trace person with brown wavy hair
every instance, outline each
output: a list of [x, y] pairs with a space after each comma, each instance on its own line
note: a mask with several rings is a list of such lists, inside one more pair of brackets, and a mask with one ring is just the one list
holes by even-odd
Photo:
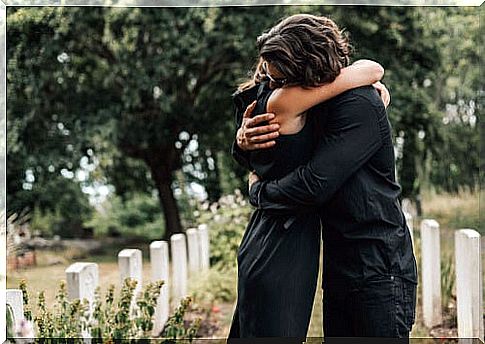
[[[307, 15], [297, 15], [285, 19], [257, 39], [259, 55], [253, 77], [240, 85], [234, 96], [238, 124], [241, 128], [250, 126], [241, 144], [247, 148], [243, 152], [237, 144], [233, 144], [234, 156], [243, 165], [267, 180], [280, 178], [309, 161], [318, 139], [314, 121], [325, 115], [311, 108], [344, 92], [356, 87], [373, 84], [382, 78], [384, 70], [377, 62], [362, 59], [351, 65], [349, 57], [350, 47], [347, 38], [329, 18]], [[316, 209], [304, 215], [282, 215], [277, 212], [257, 209], [253, 212], [238, 251], [238, 298], [228, 338], [269, 337], [293, 337], [300, 341], [306, 337], [316, 288], [319, 265], [321, 228], [319, 215]], [[385, 103], [389, 102], [389, 94], [382, 84], [378, 85]], [[276, 127], [278, 131], [265, 135]], [[271, 111], [275, 114], [262, 114]]]
[[[341, 81], [349, 67], [349, 43], [332, 21], [324, 17], [303, 14], [286, 18], [258, 40], [262, 69], [270, 83], [260, 82], [240, 93], [239, 106], [256, 94], [257, 102], [241, 109], [242, 117], [233, 148], [234, 158], [254, 171], [249, 180], [249, 201], [257, 208], [244, 235], [238, 255], [238, 303], [233, 327], [241, 337], [301, 334], [306, 327], [315, 290], [312, 284], [318, 265], [317, 259], [319, 239], [319, 218], [323, 226], [322, 234], [324, 251], [323, 274], [324, 337], [408, 337], [415, 318], [417, 272], [410, 234], [399, 201], [401, 188], [396, 181], [392, 131], [383, 102], [375, 88], [363, 85], [342, 92], [320, 104], [316, 100], [320, 83], [327, 85], [328, 91]], [[316, 141], [307, 140], [313, 130]], [[281, 134], [295, 131], [290, 137]], [[380, 94], [388, 102], [385, 91]], [[314, 107], [306, 111], [308, 103]]]

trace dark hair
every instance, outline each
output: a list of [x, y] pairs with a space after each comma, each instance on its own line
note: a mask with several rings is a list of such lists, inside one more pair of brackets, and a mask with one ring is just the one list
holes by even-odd
[[286, 85], [299, 85], [311, 87], [334, 81], [339, 74], [341, 69], [349, 65], [351, 49], [347, 35], [330, 19], [326, 17], [307, 14], [297, 14], [284, 19], [268, 31], [257, 38], [257, 45], [259, 52], [259, 60], [252, 79], [240, 85], [240, 90], [260, 81], [264, 76], [261, 67], [261, 61], [266, 60], [281, 72], [287, 79]]

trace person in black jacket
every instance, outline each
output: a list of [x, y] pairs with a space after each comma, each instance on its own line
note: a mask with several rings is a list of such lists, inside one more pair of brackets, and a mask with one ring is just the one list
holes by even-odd
[[[310, 162], [296, 168], [290, 173], [278, 179], [259, 178], [254, 173], [250, 178], [250, 203], [258, 209], [270, 211], [281, 216], [319, 212], [323, 226], [322, 234], [324, 249], [323, 281], [324, 337], [408, 337], [415, 318], [417, 271], [409, 230], [402, 212], [399, 199], [401, 189], [395, 178], [395, 163], [391, 128], [385, 108], [376, 90], [369, 85], [347, 91], [312, 109], [323, 114], [312, 117], [318, 119], [319, 140]], [[268, 136], [275, 132], [269, 125], [259, 127], [259, 134], [255, 134], [252, 126], [257, 122], [257, 116], [242, 124], [233, 147], [233, 154], [237, 161], [246, 160], [248, 153], [255, 148], [254, 143], [264, 144]]]

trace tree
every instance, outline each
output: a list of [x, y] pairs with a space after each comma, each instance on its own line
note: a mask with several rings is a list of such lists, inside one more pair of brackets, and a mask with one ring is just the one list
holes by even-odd
[[[231, 96], [242, 66], [254, 58], [254, 39], [267, 21], [276, 12], [275, 8], [241, 10], [230, 8], [161, 8], [127, 9], [113, 8], [71, 8], [21, 9], [9, 14], [9, 61], [12, 72], [9, 76], [11, 94], [16, 94], [9, 109], [13, 126], [17, 125], [20, 136], [13, 138], [26, 152], [20, 159], [25, 165], [17, 165], [19, 173], [12, 179], [18, 188], [21, 173], [30, 165], [50, 166], [42, 156], [49, 155], [50, 161], [66, 159], [69, 170], [75, 168], [74, 162], [84, 156], [89, 149], [102, 156], [100, 164], [110, 175], [120, 193], [142, 186], [147, 177], [143, 167], [134, 161], [142, 161], [150, 173], [151, 180], [158, 192], [167, 227], [166, 236], [182, 230], [179, 213], [172, 189], [173, 172], [182, 167], [181, 155], [189, 142], [178, 138], [183, 131], [191, 136], [199, 134], [203, 150], [210, 149], [215, 153], [221, 150], [227, 151], [228, 146], [220, 147], [221, 137], [225, 137], [226, 128], [233, 128]], [[133, 167], [141, 171], [124, 174], [135, 182], [120, 182], [120, 171], [127, 172]], [[61, 134], [49, 134], [49, 128], [58, 127], [62, 124]], [[25, 119], [25, 108], [31, 108], [31, 120]], [[66, 155], [66, 145], [71, 145], [70, 153]], [[10, 194], [15, 195], [17, 190], [12, 186]], [[33, 138], [30, 146], [28, 138], [31, 133]]]

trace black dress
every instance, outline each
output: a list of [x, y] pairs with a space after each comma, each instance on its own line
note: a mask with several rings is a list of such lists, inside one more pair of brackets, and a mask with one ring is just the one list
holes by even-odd
[[[319, 265], [321, 229], [319, 216], [314, 212], [294, 216], [278, 214], [274, 212], [256, 209], [250, 219], [238, 251], [238, 295], [237, 304], [228, 338], [269, 337], [306, 337], [316, 289]], [[276, 140], [277, 144], [271, 148], [251, 152], [245, 165], [253, 169], [261, 177], [268, 180], [281, 178], [299, 166], [308, 162], [312, 155], [315, 142], [311, 124], [307, 117], [305, 125], [298, 133], [279, 136]], [[255, 86], [257, 102], [253, 115], [265, 113], [267, 101], [272, 91], [266, 82]], [[239, 117], [244, 112], [245, 106], [252, 100], [241, 101], [242, 96], [235, 95], [235, 100]]]

